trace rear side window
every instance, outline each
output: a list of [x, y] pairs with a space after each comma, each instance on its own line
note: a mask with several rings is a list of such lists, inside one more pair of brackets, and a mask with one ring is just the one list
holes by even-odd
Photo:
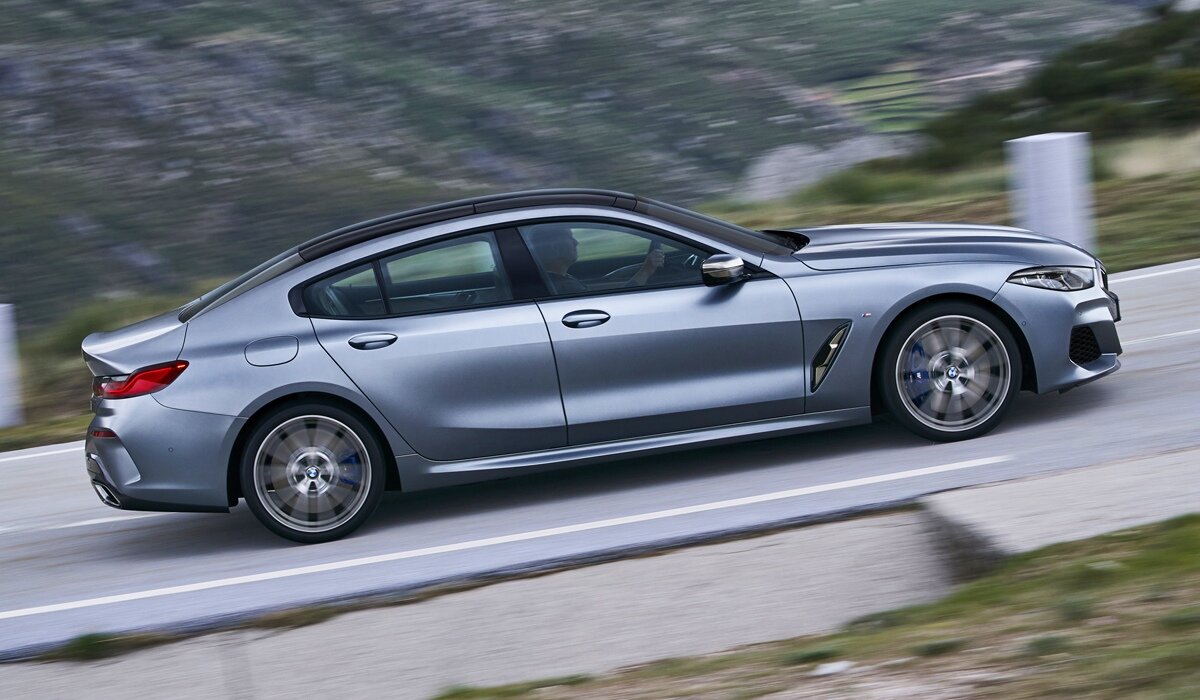
[[387, 313], [373, 264], [368, 263], [320, 280], [307, 287], [304, 292], [305, 308], [313, 315], [321, 316], [347, 318], [382, 316]]
[[383, 285], [386, 292], [388, 309], [391, 314], [414, 314], [491, 304], [512, 300], [513, 296], [502, 263], [494, 234], [489, 232], [440, 242], [410, 250], [382, 260], [384, 275]]

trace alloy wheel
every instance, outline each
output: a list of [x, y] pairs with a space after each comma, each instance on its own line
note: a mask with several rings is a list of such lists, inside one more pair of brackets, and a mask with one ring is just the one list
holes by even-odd
[[268, 515], [287, 528], [308, 533], [322, 533], [338, 527], [353, 518], [362, 508], [371, 490], [372, 472], [371, 457], [362, 439], [346, 424], [328, 416], [304, 415], [286, 420], [270, 431], [261, 442], [253, 463], [253, 482], [258, 499]]
[[938, 431], [957, 432], [971, 430], [990, 419], [1004, 403], [1012, 378], [1012, 365], [1008, 350], [995, 331], [980, 320], [963, 315], [947, 315], [934, 318], [917, 327], [902, 345], [895, 367], [895, 382], [902, 405], [915, 420]]

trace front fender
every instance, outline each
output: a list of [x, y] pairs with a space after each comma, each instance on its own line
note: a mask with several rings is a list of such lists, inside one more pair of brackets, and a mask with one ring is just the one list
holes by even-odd
[[877, 351], [894, 322], [911, 308], [932, 299], [950, 296], [970, 297], [986, 303], [993, 298], [1015, 268], [1012, 263], [994, 264], [968, 263], [820, 272], [813, 271], [786, 278], [795, 294], [805, 328], [806, 347], [805, 360], [811, 366], [812, 359], [832, 328], [848, 320], [852, 325], [837, 359], [819, 388], [809, 393], [806, 408], [811, 412], [870, 406], [872, 378]]

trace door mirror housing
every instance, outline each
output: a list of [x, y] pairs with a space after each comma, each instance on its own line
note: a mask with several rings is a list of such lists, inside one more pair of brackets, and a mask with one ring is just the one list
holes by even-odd
[[745, 270], [744, 261], [739, 257], [727, 254], [715, 254], [706, 259], [703, 263], [701, 269], [704, 284], [711, 287], [742, 282], [750, 276]]

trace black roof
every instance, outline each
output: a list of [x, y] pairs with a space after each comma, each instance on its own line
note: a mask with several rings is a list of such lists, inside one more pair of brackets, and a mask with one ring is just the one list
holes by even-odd
[[633, 211], [641, 203], [644, 207], [647, 201], [628, 193], [597, 189], [543, 189], [484, 196], [445, 203], [406, 211], [362, 222], [321, 235], [298, 246], [297, 252], [306, 262], [365, 241], [406, 229], [456, 219], [470, 215], [525, 207], [553, 205], [589, 205], [614, 207]]

